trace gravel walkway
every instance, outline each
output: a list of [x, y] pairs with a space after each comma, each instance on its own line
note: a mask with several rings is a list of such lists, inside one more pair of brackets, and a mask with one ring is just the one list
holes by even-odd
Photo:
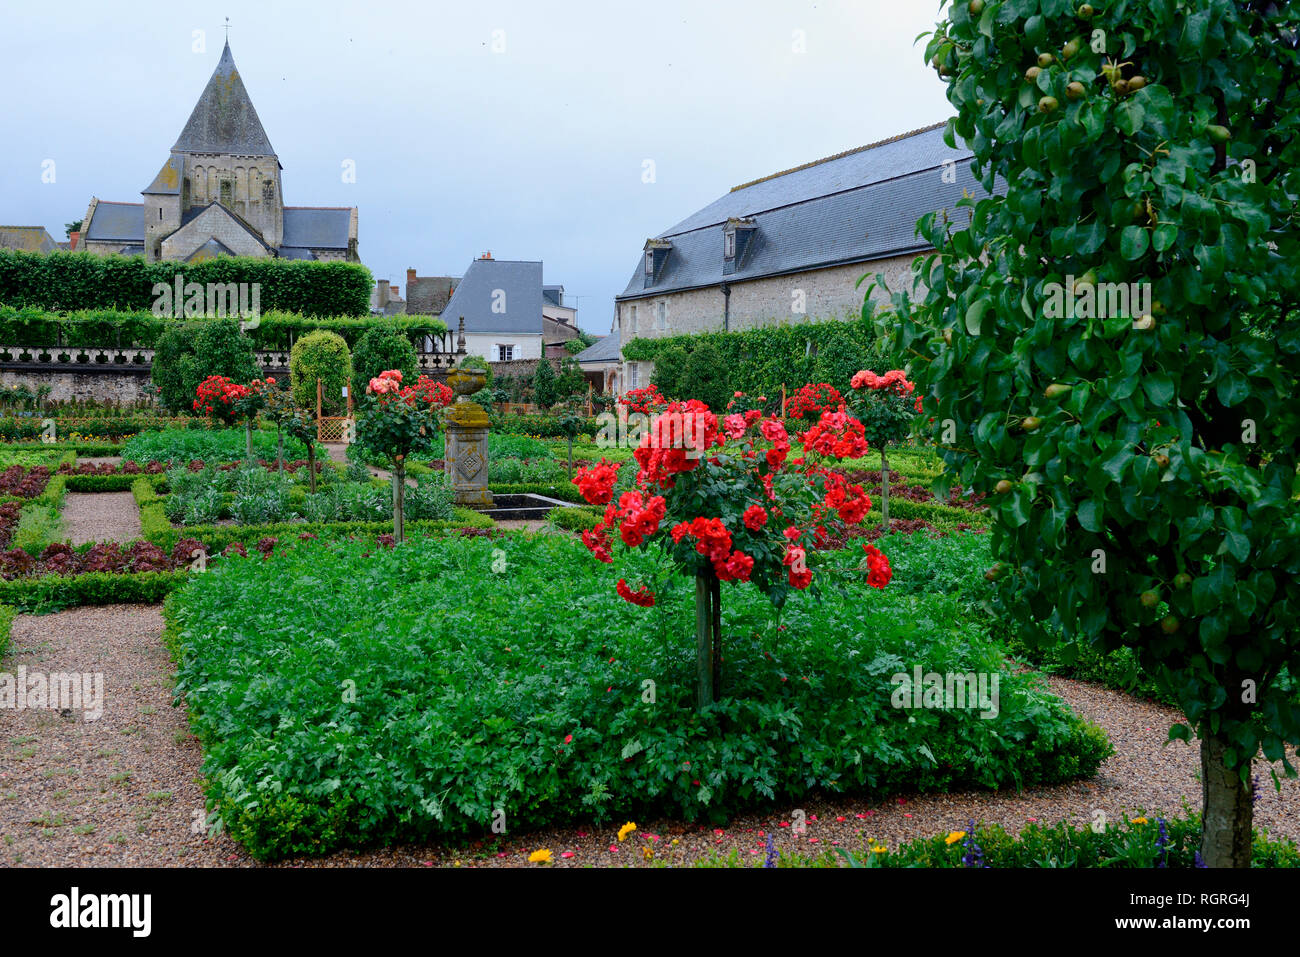
[[[102, 671], [105, 684], [104, 715], [94, 723], [48, 711], [0, 711], [0, 865], [80, 865], [249, 866], [257, 863], [224, 835], [213, 841], [190, 830], [204, 807], [197, 774], [203, 758], [180, 709], [171, 707], [172, 664], [160, 642], [161, 616], [152, 606], [112, 606], [76, 609], [48, 616], [19, 616], [3, 671]], [[529, 851], [547, 848], [558, 866], [645, 866], [650, 863], [683, 863], [714, 852], [735, 851], [758, 862], [767, 831], [777, 834], [779, 848], [815, 852], [836, 846], [858, 849], [868, 837], [894, 848], [901, 841], [964, 828], [969, 818], [1017, 831], [1031, 821], [1089, 823], [1098, 809], [1115, 821], [1123, 812], [1174, 815], [1199, 806], [1198, 751], [1180, 742], [1163, 747], [1168, 726], [1179, 717], [1170, 709], [1091, 684], [1050, 677], [1049, 686], [1079, 713], [1104, 727], [1118, 751], [1093, 779], [1018, 794], [979, 792], [904, 796], [879, 803], [841, 798], [802, 802], [807, 832], [793, 834], [794, 806], [743, 816], [718, 829], [665, 820], [637, 821], [638, 830], [623, 843], [615, 835], [621, 820], [604, 827], [585, 826], [510, 836], [459, 847], [416, 846], [338, 853], [325, 857], [284, 862], [309, 867], [398, 866], [526, 866]], [[1256, 767], [1261, 789], [1255, 809], [1256, 823], [1275, 836], [1300, 841], [1300, 781], [1283, 779], [1281, 795], [1272, 786], [1265, 764]]]
[[62, 514], [65, 534], [74, 545], [90, 542], [113, 542], [126, 543], [141, 537], [142, 531], [138, 507], [131, 492], [70, 493], [66, 494]]

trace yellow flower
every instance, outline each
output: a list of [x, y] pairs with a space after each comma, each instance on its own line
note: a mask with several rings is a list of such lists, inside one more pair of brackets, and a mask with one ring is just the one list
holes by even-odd
[[1131, 820], [1131, 823], [1138, 824], [1147, 824], [1148, 822], [1146, 817], [1136, 817]]
[[536, 850], [530, 854], [528, 859], [530, 863], [549, 863], [551, 860], [552, 853], [549, 849]]
[[887, 853], [887, 848], [882, 846], [880, 847], [872, 847], [872, 853], [878, 854], [882, 854]]
[[643, 857], [648, 861], [653, 859], [654, 855], [652, 846], [647, 844], [648, 845], [643, 846]]
[[966, 832], [962, 831], [954, 831], [949, 834], [945, 840], [947, 845], [951, 845], [961, 840], [966, 836]]
[[629, 834], [637, 829], [635, 823], [629, 821], [618, 830], [618, 839], [621, 843]]

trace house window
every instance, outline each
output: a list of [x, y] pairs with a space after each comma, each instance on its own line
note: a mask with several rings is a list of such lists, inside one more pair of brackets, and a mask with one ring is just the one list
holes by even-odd
[[638, 363], [632, 362], [627, 364], [628, 374], [628, 381], [629, 389], [633, 389], [638, 388]]
[[724, 233], [724, 258], [731, 259], [735, 257], [736, 236], [735, 231], [728, 231]]
[[660, 301], [655, 304], [655, 309], [654, 328], [658, 331], [663, 331], [666, 329], [667, 303], [664, 301]]
[[496, 361], [511, 361], [513, 358], [513, 344], [497, 344], [498, 356]]
[[632, 335], [634, 336], [638, 333], [637, 322], [637, 306], [633, 304], [630, 308], [630, 330]]
[[654, 254], [653, 250], [647, 250], [646, 252], [645, 273], [647, 277], [653, 277], [654, 271]]

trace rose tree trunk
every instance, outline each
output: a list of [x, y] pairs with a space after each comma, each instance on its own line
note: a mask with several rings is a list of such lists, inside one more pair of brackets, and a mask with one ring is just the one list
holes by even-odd
[[395, 464], [392, 475], [393, 485], [393, 516], [394, 538], [399, 543], [404, 541], [404, 504], [405, 482], [405, 469], [403, 457], [399, 456]]
[[702, 710], [715, 701], [720, 684], [721, 673], [720, 594], [720, 581], [712, 568], [703, 568], [696, 573], [697, 709]]

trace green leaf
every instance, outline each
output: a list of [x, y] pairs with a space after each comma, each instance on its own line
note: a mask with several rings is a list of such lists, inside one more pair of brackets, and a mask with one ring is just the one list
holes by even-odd
[[1149, 236], [1147, 230], [1139, 226], [1131, 225], [1124, 228], [1121, 237], [1121, 253], [1126, 260], [1135, 260], [1146, 254], [1149, 244]]
[[979, 298], [967, 310], [965, 318], [966, 328], [970, 335], [975, 336], [980, 335], [984, 315], [992, 304], [991, 300], [984, 298]]

